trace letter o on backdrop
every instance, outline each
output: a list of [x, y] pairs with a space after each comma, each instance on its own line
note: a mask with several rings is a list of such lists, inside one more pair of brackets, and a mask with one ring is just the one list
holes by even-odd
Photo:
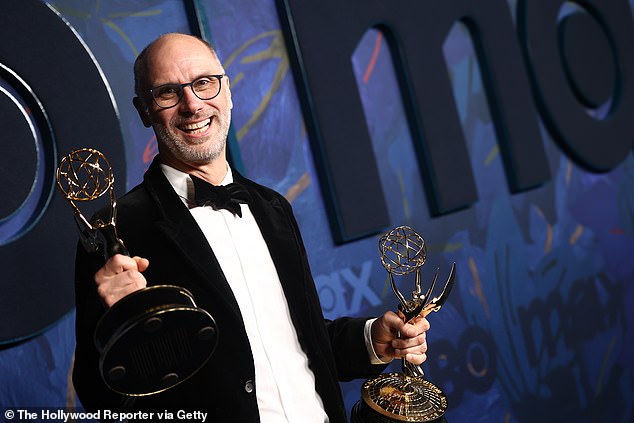
[[0, 15], [0, 125], [2, 129], [0, 153], [0, 346], [6, 347], [37, 334], [49, 327], [74, 307], [74, 260], [77, 238], [71, 207], [56, 187], [55, 172], [60, 159], [75, 148], [92, 147], [102, 151], [110, 161], [118, 181], [126, 181], [123, 143], [116, 106], [107, 83], [98, 65], [86, 46], [66, 21], [41, 0], [21, 0], [3, 3]]
[[567, 154], [579, 164], [592, 171], [603, 172], [611, 170], [623, 161], [631, 152], [634, 145], [634, 120], [631, 115], [634, 108], [634, 84], [631, 77], [634, 73], [634, 33], [629, 2], [621, 0], [609, 0], [574, 2], [563, 0], [550, 0], [544, 1], [520, 0], [518, 10], [518, 26], [539, 110], [554, 139]]

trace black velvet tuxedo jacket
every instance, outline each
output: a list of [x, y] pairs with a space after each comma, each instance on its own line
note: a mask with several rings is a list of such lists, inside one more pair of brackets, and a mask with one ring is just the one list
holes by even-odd
[[[97, 295], [94, 274], [103, 264], [103, 258], [78, 248], [76, 263], [76, 348], [73, 375], [74, 387], [86, 410], [123, 409], [146, 411], [183, 410], [210, 412], [207, 421], [258, 422], [259, 418], [256, 397], [256, 389], [266, 389], [255, 380], [254, 363], [250, 346], [237, 303], [213, 252], [199, 227], [162, 172], [157, 157], [144, 176], [144, 181], [119, 200], [117, 212], [117, 231], [131, 254], [149, 259], [150, 265], [144, 273], [149, 285], [170, 284], [184, 287], [192, 293], [198, 306], [208, 311], [215, 319], [219, 332], [218, 344], [213, 356], [199, 373], [181, 384], [160, 394], [144, 397], [124, 397], [107, 389], [98, 372], [99, 354], [93, 343], [93, 334], [96, 323], [105, 310]], [[255, 183], [234, 172], [234, 180], [247, 188], [253, 199], [250, 208], [261, 230], [275, 264], [290, 310], [290, 314], [300, 342], [315, 376], [316, 387], [331, 423], [347, 421], [338, 381], [369, 377], [382, 371], [384, 367], [370, 364], [364, 342], [363, 329], [365, 318], [341, 318], [331, 321], [324, 320], [301, 237], [289, 203], [279, 193]], [[250, 382], [256, 387], [250, 392], [244, 387]]]

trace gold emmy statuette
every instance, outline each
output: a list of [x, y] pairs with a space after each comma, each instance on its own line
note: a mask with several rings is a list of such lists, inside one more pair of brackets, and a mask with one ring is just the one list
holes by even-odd
[[[403, 359], [401, 373], [385, 373], [366, 381], [362, 386], [362, 400], [355, 405], [352, 412], [352, 423], [399, 422], [431, 422], [440, 420], [447, 410], [447, 399], [445, 394], [432, 383], [423, 379], [424, 374], [421, 368]], [[431, 298], [438, 275], [438, 269], [427, 291], [423, 295], [421, 283], [420, 271], [426, 259], [426, 247], [423, 238], [411, 228], [406, 226], [400, 226], [381, 236], [379, 243], [379, 248], [381, 261], [389, 275], [392, 289], [399, 301], [398, 314], [405, 322], [409, 322], [418, 316], [426, 316], [433, 311], [437, 312], [446, 301], [455, 282], [455, 262], [452, 266], [449, 277], [439, 297]], [[410, 301], [396, 287], [394, 276], [403, 276], [415, 273], [415, 287]]]
[[[132, 396], [151, 395], [176, 386], [197, 372], [210, 359], [217, 343], [217, 329], [215, 321], [208, 312], [196, 306], [193, 296], [186, 289], [173, 285], [154, 285], [135, 292], [121, 299], [103, 314], [96, 327], [94, 335], [95, 344], [100, 354], [99, 369], [104, 382], [110, 389], [121, 394]], [[71, 152], [60, 161], [56, 174], [58, 186], [73, 208], [75, 221], [79, 230], [80, 240], [85, 249], [90, 252], [102, 252], [105, 260], [116, 254], [129, 255], [127, 249], [117, 235], [116, 222], [116, 201], [113, 188], [114, 178], [111, 166], [105, 156], [95, 149], [83, 148]], [[89, 202], [97, 199], [107, 192], [109, 193], [109, 207], [104, 208], [108, 214], [107, 218], [96, 217], [89, 221], [74, 202]]]

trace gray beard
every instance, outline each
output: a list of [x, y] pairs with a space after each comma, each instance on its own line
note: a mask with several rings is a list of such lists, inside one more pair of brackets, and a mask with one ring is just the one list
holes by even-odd
[[[201, 150], [193, 148], [167, 129], [165, 125], [155, 123], [153, 127], [156, 133], [159, 146], [167, 148], [172, 156], [186, 163], [199, 164], [206, 164], [215, 160], [221, 156], [225, 150], [227, 135], [228, 135], [229, 125], [222, 125], [219, 139], [214, 139], [206, 150]], [[230, 122], [230, 115], [226, 119]]]

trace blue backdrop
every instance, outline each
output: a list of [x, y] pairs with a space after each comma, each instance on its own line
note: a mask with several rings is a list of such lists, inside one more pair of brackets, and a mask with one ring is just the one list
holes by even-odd
[[[445, 308], [429, 317], [427, 377], [448, 393], [450, 406], [447, 416], [449, 422], [634, 422], [634, 159], [631, 154], [612, 171], [596, 174], [581, 168], [557, 147], [545, 125], [539, 122], [552, 178], [540, 187], [516, 195], [509, 192], [479, 67], [467, 29], [457, 22], [443, 46], [480, 199], [468, 209], [434, 217], [430, 214], [388, 47], [380, 30], [368, 29], [350, 60], [356, 76], [392, 226], [407, 224], [419, 231], [428, 243], [428, 263], [424, 268], [423, 281], [429, 281], [437, 267], [445, 280], [452, 262], [457, 262], [458, 282]], [[292, 202], [303, 236], [326, 318], [344, 315], [373, 316], [395, 308], [396, 302], [378, 257], [376, 235], [337, 246], [332, 237], [274, 0], [200, 0], [203, 21], [231, 79], [234, 106], [233, 131], [245, 175], [284, 194]], [[173, 31], [190, 32], [185, 6], [181, 0], [57, 0], [48, 3], [78, 33], [102, 69], [116, 102], [124, 144], [126, 179], [117, 181], [128, 189], [138, 183], [157, 150], [153, 134], [141, 124], [130, 102], [133, 95], [132, 64], [139, 51], [159, 34]], [[0, 408], [78, 406], [69, 378], [74, 344], [73, 309], [34, 337], [0, 350]], [[360, 397], [360, 380], [342, 384], [349, 409]], [[51, 275], [57, 284], [72, 284], [72, 274]], [[13, 274], [0, 277], [2, 286], [10, 284]], [[90, 146], [90, 139], [77, 139], [76, 146]], [[66, 226], [73, 232], [70, 209]], [[514, 14], [515, 0], [508, 3]]]

